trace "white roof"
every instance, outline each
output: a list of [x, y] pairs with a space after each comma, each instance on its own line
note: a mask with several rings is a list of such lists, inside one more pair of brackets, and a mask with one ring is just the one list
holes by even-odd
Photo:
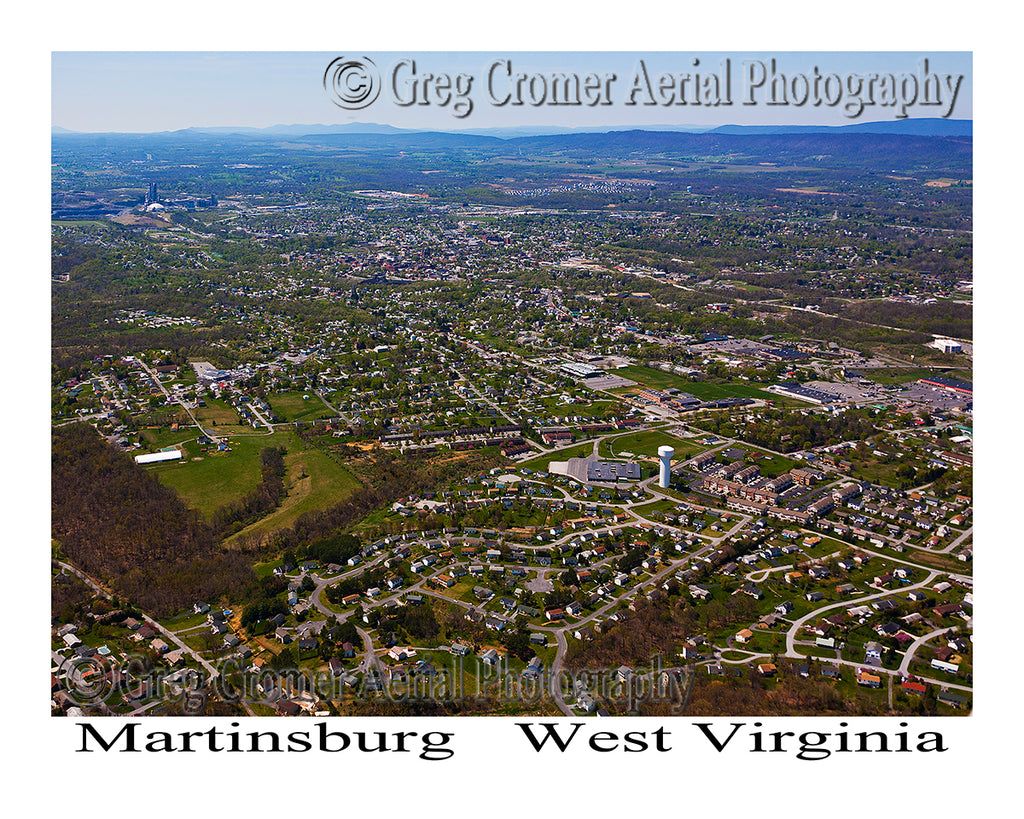
[[179, 450], [174, 450], [134, 456], [136, 464], [145, 464], [182, 459], [182, 452]]

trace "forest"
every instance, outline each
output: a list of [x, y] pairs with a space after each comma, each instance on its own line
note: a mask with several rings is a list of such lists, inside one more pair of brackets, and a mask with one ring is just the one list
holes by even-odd
[[56, 427], [52, 433], [52, 533], [70, 559], [86, 572], [157, 616], [175, 613], [196, 600], [238, 594], [254, 580], [248, 555], [219, 549], [213, 529], [194, 511], [187, 508], [179, 497], [126, 455], [105, 442], [92, 428], [82, 423]]

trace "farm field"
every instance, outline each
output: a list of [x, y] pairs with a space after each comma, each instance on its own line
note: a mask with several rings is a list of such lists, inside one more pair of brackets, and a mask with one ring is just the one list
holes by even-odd
[[188, 440], [184, 447], [189, 456], [187, 461], [150, 466], [161, 482], [175, 490], [187, 504], [208, 518], [219, 508], [243, 497], [260, 483], [260, 455], [265, 447], [284, 446], [287, 451], [285, 458], [287, 496], [279, 509], [249, 529], [272, 523], [273, 528], [291, 523], [304, 511], [330, 505], [340, 499], [359, 483], [351, 473], [318, 450], [307, 446], [292, 432], [276, 432], [272, 435], [235, 436], [229, 439], [229, 452], [218, 452], [212, 449], [202, 453], [194, 438]]

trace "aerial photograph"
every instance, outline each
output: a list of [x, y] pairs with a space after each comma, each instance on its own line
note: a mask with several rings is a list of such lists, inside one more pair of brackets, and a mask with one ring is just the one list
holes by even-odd
[[885, 717], [969, 717], [973, 707], [973, 172], [972, 55], [968, 52], [454, 52], [58, 52], [53, 52], [50, 149], [50, 715], [60, 717], [351, 717]]

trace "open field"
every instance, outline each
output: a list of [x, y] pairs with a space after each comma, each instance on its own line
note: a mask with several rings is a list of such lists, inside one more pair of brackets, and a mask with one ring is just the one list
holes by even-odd
[[655, 389], [675, 388], [692, 395], [701, 400], [709, 400], [726, 397], [744, 397], [760, 399], [771, 399], [775, 396], [748, 382], [736, 381], [725, 384], [714, 384], [697, 381], [657, 369], [636, 365], [615, 370], [615, 374], [636, 381], [644, 387]]
[[184, 447], [188, 460], [159, 464], [149, 467], [163, 484], [174, 489], [188, 505], [208, 517], [219, 508], [244, 496], [260, 483], [260, 453], [268, 446], [278, 445], [282, 438], [275, 436], [238, 437], [230, 440], [228, 452], [217, 452], [215, 447], [202, 452], [194, 437], [190, 436]]
[[276, 511], [249, 529], [270, 529], [289, 525], [304, 511], [334, 504], [359, 483], [350, 472], [318, 450], [307, 447], [293, 432], [277, 432], [272, 435], [258, 435], [230, 438], [229, 452], [216, 452], [213, 448], [202, 454], [193, 437], [184, 445], [190, 459], [183, 462], [161, 464], [151, 467], [161, 482], [177, 491], [188, 505], [208, 517], [219, 508], [243, 497], [260, 483], [260, 455], [264, 448], [271, 446], [283, 446], [288, 450], [285, 457], [287, 497]]
[[236, 426], [240, 424], [240, 420], [236, 412], [226, 402], [209, 396], [205, 401], [206, 407], [198, 407], [193, 411], [197, 419], [204, 427], [229, 425]]
[[247, 534], [266, 534], [277, 529], [291, 526], [299, 516], [305, 512], [329, 507], [339, 502], [360, 484], [358, 479], [345, 467], [337, 463], [318, 449], [304, 446], [295, 434], [278, 432], [274, 437], [285, 435], [284, 444], [288, 451], [285, 457], [286, 472], [285, 483], [287, 494], [280, 506], [268, 516], [244, 529], [226, 542]]
[[[334, 417], [334, 413], [326, 407], [320, 399], [310, 393], [288, 392], [290, 393], [276, 393], [268, 396], [268, 402], [280, 420], [284, 422], [311, 420]], [[306, 394], [310, 398], [303, 398]]]
[[636, 456], [644, 456], [656, 457], [658, 448], [664, 445], [671, 446], [675, 450], [673, 460], [686, 460], [707, 449], [694, 440], [684, 440], [659, 430], [648, 430], [620, 436], [602, 442], [600, 449], [602, 455], [614, 458], [626, 457], [621, 453], [631, 453]]

